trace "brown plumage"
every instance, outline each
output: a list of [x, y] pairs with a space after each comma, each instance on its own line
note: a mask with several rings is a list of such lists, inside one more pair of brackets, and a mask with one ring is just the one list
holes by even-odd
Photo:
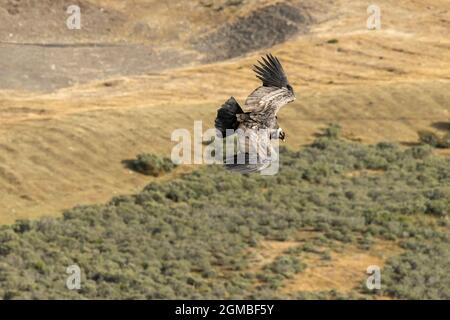
[[215, 121], [215, 125], [219, 137], [224, 137], [228, 136], [236, 131], [238, 139], [239, 153], [232, 158], [226, 160], [226, 165], [227, 169], [243, 173], [247, 173], [260, 171], [269, 166], [274, 159], [274, 150], [271, 144], [271, 139], [276, 138], [280, 138], [284, 140], [284, 132], [279, 128], [276, 116], [281, 107], [295, 100], [295, 95], [293, 89], [288, 82], [286, 75], [281, 64], [277, 58], [270, 54], [262, 58], [262, 62], [258, 61], [259, 65], [255, 65], [253, 69], [258, 79], [262, 81], [263, 85], [254, 90], [247, 99], [243, 110], [232, 96], [219, 110]]

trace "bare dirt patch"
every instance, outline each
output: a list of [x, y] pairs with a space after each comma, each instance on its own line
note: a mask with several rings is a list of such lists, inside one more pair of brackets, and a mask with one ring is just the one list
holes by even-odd
[[[72, 3], [64, 0], [0, 0], [0, 19], [2, 23], [0, 26], [0, 42], [6, 42], [47, 43], [51, 42], [64, 43], [70, 43], [86, 41], [106, 42], [114, 38], [115, 34], [119, 32], [126, 20], [126, 16], [119, 11], [109, 8], [97, 5], [95, 3], [85, 0], [77, 0]], [[81, 22], [82, 24], [82, 30], [70, 30], [66, 25], [66, 21], [69, 16], [66, 11], [68, 7], [73, 4], [79, 5], [82, 16]]]
[[[363, 282], [368, 276], [366, 272], [368, 266], [375, 265], [382, 268], [388, 258], [401, 253], [401, 249], [395, 242], [383, 240], [376, 240], [374, 244], [368, 250], [364, 250], [353, 244], [339, 244], [331, 248], [319, 247], [314, 248], [314, 252], [307, 250], [302, 250], [298, 257], [302, 263], [307, 266], [305, 270], [295, 275], [293, 278], [285, 280], [284, 284], [281, 289], [280, 293], [287, 296], [303, 291], [308, 292], [320, 292], [333, 290], [337, 290], [342, 293], [352, 292], [356, 289], [360, 288]], [[320, 237], [323, 233], [312, 230], [300, 230], [295, 240], [283, 241], [275, 241], [271, 240], [263, 241], [257, 247], [249, 250], [252, 257], [251, 266], [248, 271], [254, 273], [261, 272], [265, 266], [270, 264], [277, 258], [286, 254], [289, 250], [303, 245], [316, 238]], [[329, 252], [329, 258], [325, 260], [323, 255], [324, 251]], [[388, 297], [379, 297], [382, 299], [388, 299]]]
[[112, 44], [90, 43], [79, 45], [45, 44], [15, 44], [11, 43], [5, 44], [0, 43], [0, 68], [3, 74], [0, 78], [0, 87], [6, 89], [52, 92], [58, 89], [100, 79], [106, 79], [118, 76], [124, 76], [139, 75], [158, 72], [169, 67], [175, 67], [192, 60], [193, 55], [172, 49], [159, 49], [149, 45], [141, 44]]
[[291, 280], [287, 280], [281, 292], [288, 294], [303, 291], [314, 292], [327, 291], [335, 289], [341, 292], [349, 292], [359, 287], [367, 277], [366, 271], [368, 266], [375, 265], [382, 268], [386, 260], [393, 255], [399, 254], [401, 250], [395, 243], [380, 240], [368, 250], [362, 250], [352, 245], [344, 246], [341, 251], [331, 251], [331, 259], [324, 260], [316, 254], [312, 253], [307, 253], [302, 256], [301, 260], [307, 264], [307, 269], [297, 275]]
[[287, 241], [281, 241], [269, 240], [261, 241], [257, 248], [253, 248], [248, 252], [252, 257], [251, 272], [256, 272], [261, 270], [264, 266], [269, 264], [289, 249], [293, 248], [309, 240], [319, 237], [323, 233], [312, 230], [308, 230], [304, 229], [299, 231], [296, 235], [295, 240]]
[[385, 174], [383, 170], [374, 170], [366, 169], [364, 170], [358, 170], [347, 172], [345, 174], [346, 177], [350, 178], [364, 176], [377, 176]]
[[307, 33], [311, 18], [307, 12], [299, 7], [284, 3], [276, 3], [255, 10], [246, 16], [240, 16], [216, 30], [199, 39], [194, 41], [194, 47], [198, 50], [207, 54], [206, 61], [214, 61], [233, 58], [258, 49], [270, 47], [285, 41], [290, 37], [296, 34]]
[[285, 251], [298, 245], [298, 242], [294, 241], [263, 241], [256, 250], [252, 250], [251, 253], [253, 257], [251, 265], [251, 272], [256, 272], [260, 270], [263, 266], [271, 263], [272, 262]]

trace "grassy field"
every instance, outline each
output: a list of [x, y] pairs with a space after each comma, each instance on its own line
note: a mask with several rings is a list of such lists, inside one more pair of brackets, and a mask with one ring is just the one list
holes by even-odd
[[[365, 1], [303, 1], [301, 6], [295, 1], [285, 2], [306, 11], [311, 18], [307, 33], [291, 36], [288, 41], [254, 52], [238, 52], [243, 55], [230, 60], [207, 63], [201, 62], [205, 53], [189, 57], [189, 63], [171, 68], [173, 55], [152, 53], [146, 59], [134, 46], [130, 51], [134, 56], [120, 49], [115, 55], [137, 64], [121, 66], [122, 60], [111, 56], [115, 47], [108, 47], [106, 56], [87, 48], [41, 48], [40, 53], [26, 51], [31, 46], [22, 46], [20, 55], [10, 47], [2, 49], [4, 69], [9, 70], [14, 65], [14, 73], [1, 75], [2, 87], [10, 87], [13, 80], [31, 81], [30, 85], [52, 83], [63, 88], [49, 92], [13, 89], [0, 91], [0, 223], [11, 223], [20, 218], [33, 218], [45, 215], [60, 215], [61, 210], [80, 204], [90, 204], [105, 201], [115, 195], [137, 192], [149, 182], [148, 178], [134, 174], [122, 166], [122, 161], [144, 152], [168, 155], [172, 146], [169, 133], [178, 128], [192, 129], [194, 120], [203, 120], [205, 130], [212, 126], [217, 108], [233, 94], [241, 103], [258, 84], [250, 69], [260, 54], [270, 51], [280, 57], [298, 96], [296, 103], [284, 108], [279, 115], [289, 146], [296, 149], [312, 141], [316, 133], [330, 122], [339, 122], [343, 127], [345, 137], [366, 143], [389, 141], [407, 145], [418, 141], [417, 131], [425, 128], [445, 132], [449, 117], [450, 85], [449, 74], [448, 1], [382, 1], [377, 4], [383, 9], [383, 28], [378, 31], [366, 30], [367, 10]], [[240, 21], [254, 11], [274, 1], [243, 2], [242, 6], [231, 7], [221, 10], [200, 6], [198, 2], [175, 1], [169, 6], [136, 0], [133, 6], [125, 8], [117, 1], [89, 1], [93, 5], [105, 8], [114, 17], [120, 13], [121, 20], [111, 25], [110, 34], [92, 21], [81, 34], [59, 33], [48, 27], [45, 35], [38, 37], [23, 30], [1, 29], [0, 35], [27, 36], [26, 42], [55, 42], [92, 43], [94, 34], [104, 34], [103, 42], [125, 39], [126, 31], [134, 33], [132, 25], [143, 21], [161, 26], [152, 43], [170, 43], [173, 50], [194, 52], [190, 41], [197, 39], [195, 31], [205, 28], [213, 32], [226, 21]], [[28, 63], [43, 54], [50, 59], [32, 65], [47, 66], [36, 74]], [[60, 80], [73, 75], [90, 75], [85, 79], [74, 79], [72, 84], [59, 84]], [[169, 22], [178, 20], [191, 26], [192, 34], [180, 33], [186, 27]], [[162, 63], [163, 69], [151, 70], [154, 63]], [[148, 43], [148, 38], [142, 37], [132, 42]], [[96, 22], [96, 10], [87, 11]], [[116, 68], [116, 76], [103, 71]], [[92, 74], [101, 79], [88, 81]], [[194, 12], [202, 12], [202, 18], [196, 17]]]
[[[448, 272], [450, 229], [448, 224], [450, 183], [450, 158], [433, 156], [429, 146], [403, 147], [388, 143], [367, 146], [324, 136], [300, 151], [283, 150], [281, 172], [275, 176], [229, 174], [219, 166], [208, 166], [167, 182], [149, 183], [142, 192], [132, 196], [120, 196], [103, 205], [82, 206], [66, 211], [61, 218], [43, 218], [32, 221], [17, 221], [14, 225], [2, 227], [0, 233], [0, 298], [122, 298], [150, 299], [185, 298], [261, 298], [450, 299], [450, 278]], [[82, 271], [82, 289], [70, 292], [65, 286], [66, 276], [65, 269], [72, 264], [78, 264]], [[377, 265], [382, 268], [382, 289], [373, 291], [365, 289], [366, 270], [369, 265]]]
[[[442, 137], [450, 133], [450, 3], [445, 0], [376, 1], [381, 10], [382, 30], [367, 30], [367, 1], [331, 0], [204, 0], [163, 2], [151, 0], [79, 0], [83, 15], [83, 28], [75, 32], [64, 27], [66, 1], [15, 2], [0, 0], [0, 157], [0, 298], [283, 298], [366, 298], [373, 299], [449, 298], [449, 148], [435, 149], [420, 145], [418, 132], [429, 129]], [[275, 177], [235, 176], [213, 166], [180, 166], [158, 177], [139, 174], [127, 162], [141, 153], [167, 157], [175, 143], [170, 140], [172, 131], [181, 127], [193, 131], [194, 121], [202, 121], [204, 130], [212, 128], [218, 107], [232, 95], [241, 103], [259, 84], [251, 71], [252, 63], [269, 51], [280, 58], [298, 98], [278, 114], [280, 124], [287, 136], [281, 173]], [[66, 267], [77, 262], [83, 269], [83, 290], [76, 292], [65, 289]], [[382, 291], [369, 292], [363, 288], [368, 265], [382, 266]], [[341, 125], [340, 139], [317, 138], [331, 122]]]

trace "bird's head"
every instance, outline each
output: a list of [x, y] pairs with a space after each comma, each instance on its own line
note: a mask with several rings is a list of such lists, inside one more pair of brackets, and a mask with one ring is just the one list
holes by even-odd
[[289, 84], [287, 84], [286, 88], [290, 91], [294, 98], [294, 101], [296, 97], [295, 96], [294, 90], [292, 86]]

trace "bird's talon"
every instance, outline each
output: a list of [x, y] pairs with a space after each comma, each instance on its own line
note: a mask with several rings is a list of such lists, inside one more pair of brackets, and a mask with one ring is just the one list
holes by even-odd
[[283, 142], [285, 142], [285, 138], [286, 136], [284, 132], [281, 128], [277, 129], [279, 130], [279, 139]]

